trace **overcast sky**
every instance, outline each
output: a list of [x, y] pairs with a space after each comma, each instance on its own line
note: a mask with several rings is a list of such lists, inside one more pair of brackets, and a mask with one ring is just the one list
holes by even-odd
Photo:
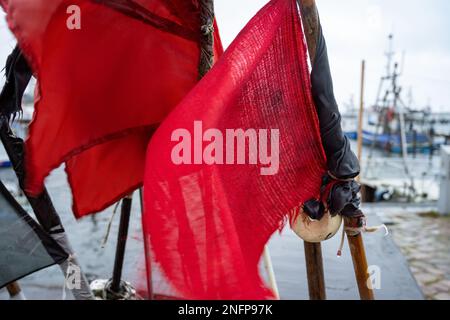
[[[450, 18], [450, 0], [345, 0], [341, 1], [331, 0], [317, 0], [325, 35], [327, 40], [336, 96], [341, 104], [346, 103], [353, 94], [356, 103], [359, 98], [360, 63], [363, 58], [367, 60], [367, 86], [366, 97], [368, 105], [374, 100], [380, 76], [385, 69], [385, 60], [384, 53], [387, 47], [387, 37], [390, 32], [395, 35], [394, 45], [398, 55], [397, 60], [401, 61], [402, 52], [405, 52], [404, 74], [400, 80], [406, 94], [411, 88], [414, 102], [419, 106], [424, 106], [430, 103], [435, 110], [450, 111]], [[216, 12], [223, 42], [227, 46], [247, 22], [268, 0], [215, 0]], [[0, 66], [14, 46], [14, 39], [5, 26], [4, 15], [0, 13]]]

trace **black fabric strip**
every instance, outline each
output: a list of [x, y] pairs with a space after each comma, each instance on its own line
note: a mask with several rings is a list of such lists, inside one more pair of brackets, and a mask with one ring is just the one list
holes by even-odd
[[8, 56], [5, 69], [6, 77], [6, 82], [0, 94], [0, 114], [9, 120], [22, 110], [22, 99], [23, 95], [32, 75], [32, 71], [20, 49], [17, 45], [9, 56]]
[[123, 14], [159, 29], [166, 32], [171, 33], [178, 36], [191, 41], [198, 41], [198, 37], [197, 33], [182, 26], [174, 22], [154, 14], [148, 10], [146, 8], [131, 0], [91, 0], [95, 3], [109, 7]]
[[329, 64], [326, 43], [320, 26], [315, 59], [311, 74], [312, 90], [313, 98], [316, 106], [319, 119], [322, 141], [327, 160], [328, 169], [335, 178], [342, 179], [354, 178], [359, 174], [360, 168], [358, 160], [356, 156], [350, 148], [350, 143], [348, 139], [344, 134], [341, 127], [341, 116], [334, 96], [332, 79]]

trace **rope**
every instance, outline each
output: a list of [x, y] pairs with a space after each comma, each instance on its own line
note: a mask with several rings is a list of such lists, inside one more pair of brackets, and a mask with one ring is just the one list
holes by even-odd
[[364, 216], [363, 220], [364, 219], [363, 225], [359, 227], [345, 226], [345, 223], [342, 230], [341, 239], [339, 247], [337, 252], [337, 256], [341, 258], [345, 239], [345, 233], [349, 236], [356, 236], [362, 233], [373, 233], [383, 229], [385, 230], [385, 234], [384, 237], [388, 236], [389, 235], [389, 231], [386, 225], [382, 224], [377, 226], [369, 227], [366, 226], [366, 220]]
[[200, 79], [212, 68], [214, 60], [214, 53], [213, 49], [214, 41], [214, 5], [213, 0], [199, 0], [200, 8], [200, 29], [201, 33], [200, 42], [200, 51], [199, 74]]
[[104, 249], [109, 237], [110, 231], [112, 224], [112, 222], [114, 218], [118, 207], [121, 201], [118, 201], [115, 206], [107, 227], [106, 233], [102, 242], [101, 247], [103, 249]]

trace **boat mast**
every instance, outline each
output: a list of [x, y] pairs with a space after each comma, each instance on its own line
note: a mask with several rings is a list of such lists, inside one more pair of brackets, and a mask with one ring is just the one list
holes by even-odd
[[388, 39], [388, 50], [385, 54], [387, 58], [386, 75], [388, 78], [391, 74], [391, 71], [392, 61], [395, 54], [395, 53], [393, 50], [393, 34], [389, 34]]
[[[382, 126], [382, 122], [381, 118], [388, 108], [389, 104], [389, 90], [383, 91], [384, 86], [385, 82], [392, 79], [391, 71], [392, 61], [395, 54], [393, 44], [393, 34], [389, 34], [388, 39], [388, 48], [385, 54], [387, 60], [386, 67], [386, 74], [380, 78], [379, 85], [374, 106], [375, 112], [379, 113], [376, 126], [375, 131], [369, 152], [366, 167], [366, 172], [369, 173], [371, 166], [371, 161], [373, 156], [373, 152], [376, 146], [376, 141], [380, 133], [380, 130]], [[385, 127], [382, 133], [385, 133]]]
[[[404, 109], [407, 108], [400, 98], [402, 87], [398, 85], [397, 80], [400, 75], [398, 62], [394, 62], [395, 53], [393, 43], [393, 34], [389, 34], [388, 39], [388, 48], [385, 54], [387, 60], [386, 67], [386, 75], [381, 77], [374, 107], [379, 114], [374, 136], [369, 153], [367, 165], [367, 170], [370, 170], [370, 164], [376, 144], [376, 141], [380, 132], [381, 127], [383, 129], [381, 134], [391, 134], [391, 132], [387, 118], [387, 112], [390, 107], [393, 107], [394, 114], [398, 114], [400, 140], [404, 171], [406, 176], [410, 181], [409, 189], [414, 193], [415, 191], [414, 184], [414, 180], [409, 169], [407, 159], [408, 155], [406, 130]], [[388, 86], [384, 92], [382, 99], [381, 96], [386, 82], [388, 82]]]

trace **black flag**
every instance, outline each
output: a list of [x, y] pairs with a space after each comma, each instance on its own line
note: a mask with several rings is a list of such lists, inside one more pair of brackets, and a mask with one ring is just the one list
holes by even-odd
[[10, 283], [37, 271], [55, 264], [60, 264], [68, 258], [68, 254], [47, 234], [41, 228], [27, 213], [14, 198], [0, 180], [0, 289]]

